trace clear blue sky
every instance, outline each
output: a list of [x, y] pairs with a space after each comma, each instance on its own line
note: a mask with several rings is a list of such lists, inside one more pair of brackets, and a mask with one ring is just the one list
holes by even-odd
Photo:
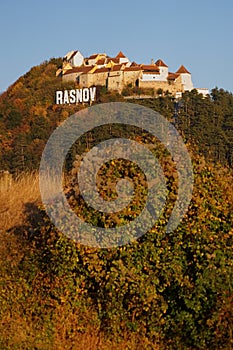
[[39, 1], [27, 0], [2, 0], [0, 6], [0, 30], [1, 34], [0, 43], [0, 91], [4, 91], [11, 84], [32, 67], [52, 57], [64, 56], [68, 51], [78, 49], [86, 56], [99, 52], [105, 52], [110, 55], [114, 56], [121, 50], [130, 60], [134, 60], [139, 63], [149, 63], [152, 58], [157, 59], [162, 58], [169, 67], [169, 71], [176, 71], [183, 63], [191, 73], [195, 87], [203, 87], [212, 88], [217, 86], [233, 92], [233, 0], [200, 0], [130, 1], [111, 1], [57, 0], [43, 0]]

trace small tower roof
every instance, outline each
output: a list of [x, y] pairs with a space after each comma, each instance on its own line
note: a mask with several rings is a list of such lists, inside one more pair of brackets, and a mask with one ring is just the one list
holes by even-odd
[[116, 58], [126, 58], [126, 57], [122, 52], [121, 50], [117, 55]]
[[175, 72], [179, 74], [185, 73], [190, 74], [191, 74], [185, 67], [184, 65], [179, 66], [181, 67]]
[[158, 59], [155, 64], [160, 67], [160, 66], [163, 67], [169, 67], [160, 59]]

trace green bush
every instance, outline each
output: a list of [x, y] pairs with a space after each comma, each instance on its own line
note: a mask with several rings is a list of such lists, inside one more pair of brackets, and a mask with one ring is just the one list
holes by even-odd
[[165, 234], [166, 214], [163, 215], [152, 230], [135, 242], [115, 249], [95, 249], [82, 246], [70, 240], [55, 230], [43, 210], [40, 209], [41, 220], [39, 226], [29, 229], [33, 234], [31, 240], [32, 250], [27, 251], [20, 265], [20, 273], [28, 288], [27, 296], [20, 301], [24, 308], [32, 292], [37, 291], [33, 298], [33, 313], [38, 319], [43, 319], [53, 330], [53, 322], [46, 319], [48, 310], [55, 313], [57, 308], [65, 302], [70, 305], [71, 310], [79, 307], [80, 318], [77, 322], [76, 329], [86, 322], [86, 310], [92, 310], [92, 318], [87, 322], [92, 322], [110, 339], [120, 341], [123, 334], [146, 338], [150, 343], [159, 344], [159, 349], [217, 349], [229, 349], [233, 346], [232, 332], [233, 308], [233, 261], [232, 257], [233, 235], [232, 227], [233, 219], [231, 189], [224, 180], [223, 174], [204, 164], [198, 156], [194, 163], [195, 179], [195, 187], [191, 204], [184, 220], [173, 233]]

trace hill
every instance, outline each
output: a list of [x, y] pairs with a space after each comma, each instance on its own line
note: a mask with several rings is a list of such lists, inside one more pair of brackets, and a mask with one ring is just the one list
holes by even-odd
[[[143, 130], [135, 132], [120, 130], [116, 124], [83, 138], [83, 151], [95, 144], [96, 139], [131, 132], [130, 136], [142, 144], [153, 145], [152, 150], [162, 165], [169, 193], [162, 215], [152, 228], [138, 240], [117, 248], [96, 249], [84, 246], [68, 238], [55, 228], [46, 214], [40, 198], [37, 170], [43, 148], [49, 135], [59, 123], [83, 106], [54, 105], [54, 93], [56, 89], [69, 88], [55, 74], [61, 60], [53, 59], [34, 68], [9, 88], [0, 98], [2, 144], [1, 151], [1, 167], [15, 173], [21, 170], [36, 169], [29, 172], [21, 172], [8, 191], [1, 193], [0, 210], [0, 298], [1, 302], [0, 319], [0, 349], [42, 349], [55, 350], [64, 349], [115, 349], [206, 350], [231, 349], [233, 345], [232, 329], [233, 277], [233, 229], [232, 152], [232, 95], [224, 90], [213, 89], [210, 98], [203, 99], [196, 91], [184, 94], [176, 114], [178, 120], [174, 120], [174, 101], [169, 95], [151, 99], [133, 101], [158, 111], [167, 118], [176, 122], [189, 150], [194, 170], [194, 188], [191, 202], [184, 218], [174, 232], [166, 233], [165, 228], [177, 195], [177, 173], [170, 153]], [[67, 176], [64, 188], [69, 204], [78, 215], [95, 224], [106, 227], [119, 226], [134, 219], [142, 208], [144, 191], [138, 169], [127, 166], [121, 159], [115, 164], [108, 163], [101, 170], [113, 183], [118, 177], [131, 176], [133, 181], [141, 186], [130, 206], [118, 216], [103, 216], [87, 207], [78, 192], [73, 178], [75, 168]], [[123, 97], [116, 93], [108, 93], [103, 89], [98, 91], [97, 103], [117, 100], [123, 102]], [[67, 160], [67, 169], [72, 168], [77, 149], [75, 144]], [[111, 198], [112, 192], [102, 186], [102, 195]]]

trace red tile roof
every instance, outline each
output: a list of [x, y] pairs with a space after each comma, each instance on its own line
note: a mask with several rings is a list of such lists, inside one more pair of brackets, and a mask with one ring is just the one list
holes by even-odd
[[96, 63], [97, 65], [101, 65], [105, 64], [105, 58], [101, 58], [103, 59], [99, 59]]
[[155, 72], [159, 73], [159, 67], [157, 65], [153, 64], [151, 65], [141, 65], [141, 66], [143, 70], [143, 71], [150, 72]]
[[111, 61], [117, 64], [121, 63], [120, 62], [120, 58], [109, 58], [107, 59], [107, 63], [109, 63]]
[[89, 59], [93, 59], [98, 58], [96, 57], [100, 54], [94, 54], [89, 57], [87, 58]]
[[109, 68], [103, 67], [101, 68], [99, 68], [94, 71], [93, 74], [100, 73], [108, 72], [109, 70]]
[[176, 80], [179, 76], [179, 74], [170, 72], [169, 71], [167, 79], [170, 80]]
[[182, 64], [180, 67], [176, 72], [177, 74], [188, 73], [186, 74], [191, 74]]
[[98, 54], [94, 54], [87, 58], [88, 60], [91, 59], [95, 59], [99, 56], [103, 56], [106, 57], [106, 53], [96, 53]]
[[160, 59], [158, 59], [155, 64], [158, 66], [165, 67], [169, 67]]
[[118, 64], [114, 65], [111, 69], [113, 71], [118, 71], [122, 70], [125, 66], [124, 64]]
[[137, 65], [132, 66], [128, 67], [127, 67], [123, 70], [126, 71], [141, 71], [142, 70], [141, 66]]
[[126, 57], [122, 52], [121, 50], [117, 55], [116, 58], [126, 58]]

